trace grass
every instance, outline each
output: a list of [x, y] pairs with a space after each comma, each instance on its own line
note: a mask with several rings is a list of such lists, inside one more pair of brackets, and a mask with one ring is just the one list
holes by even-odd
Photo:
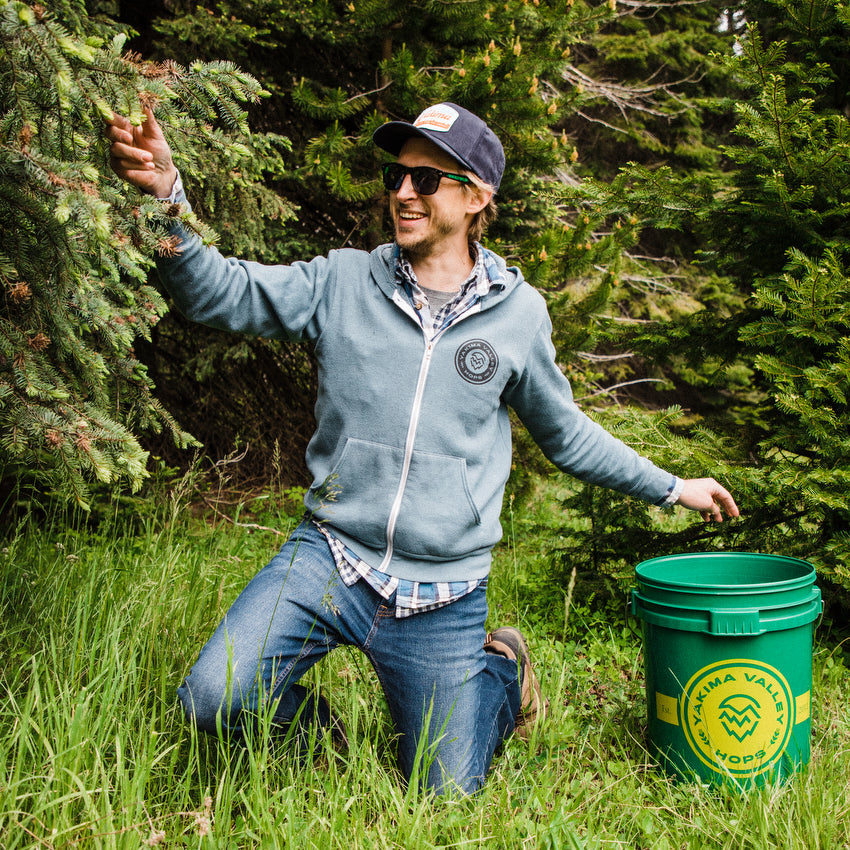
[[615, 613], [596, 614], [579, 598], [566, 611], [560, 588], [549, 608], [523, 592], [524, 580], [545, 555], [545, 540], [525, 530], [520, 517], [498, 555], [491, 584], [491, 608], [501, 621], [517, 622], [528, 632], [537, 670], [551, 702], [549, 718], [528, 744], [512, 739], [498, 756], [484, 790], [473, 799], [434, 801], [403, 785], [392, 758], [393, 735], [376, 678], [357, 651], [340, 650], [309, 675], [345, 719], [352, 747], [344, 754], [325, 748], [312, 760], [300, 761], [270, 748], [266, 737], [233, 749], [186, 726], [174, 693], [199, 649], [241, 587], [280, 544], [277, 535], [231, 525], [215, 528], [199, 520], [178, 519], [177, 505], [164, 505], [164, 517], [105, 520], [95, 532], [81, 525], [24, 523], [0, 545], [0, 631], [4, 661], [0, 681], [0, 844], [5, 848], [345, 848], [772, 848], [850, 848], [850, 728], [845, 697], [850, 681], [839, 647], [816, 645], [813, 693], [813, 755], [810, 765], [783, 785], [740, 795], [697, 784], [676, 783], [655, 769], [645, 747], [641, 644], [633, 624]]

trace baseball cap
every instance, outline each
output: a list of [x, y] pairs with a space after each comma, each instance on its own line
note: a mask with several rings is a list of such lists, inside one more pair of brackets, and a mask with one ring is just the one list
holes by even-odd
[[455, 103], [441, 103], [425, 109], [412, 123], [400, 121], [388, 122], [377, 129], [372, 136], [375, 145], [398, 157], [405, 142], [413, 136], [419, 136], [427, 139], [447, 153], [488, 184], [498, 189], [504, 169], [505, 159], [503, 148], [498, 138], [482, 119]]

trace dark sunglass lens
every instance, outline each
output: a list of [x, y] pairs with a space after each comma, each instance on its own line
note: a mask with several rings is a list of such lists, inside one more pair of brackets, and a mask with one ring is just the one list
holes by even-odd
[[396, 164], [388, 164], [383, 167], [383, 180], [385, 188], [389, 191], [394, 191], [399, 189], [407, 172], [405, 168]]
[[441, 174], [435, 169], [427, 167], [418, 167], [411, 170], [411, 177], [414, 189], [420, 194], [425, 195], [435, 194], [439, 186]]
[[418, 193], [424, 195], [434, 194], [438, 189], [442, 174], [439, 170], [425, 166], [411, 168], [398, 164], [385, 164], [382, 168], [383, 184], [388, 191], [396, 191], [400, 189], [406, 175], [410, 174], [413, 188]]

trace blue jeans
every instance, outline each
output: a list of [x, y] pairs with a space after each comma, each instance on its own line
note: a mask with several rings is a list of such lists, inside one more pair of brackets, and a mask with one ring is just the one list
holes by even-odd
[[340, 578], [325, 538], [309, 523], [302, 523], [272, 561], [253, 578], [226, 614], [178, 692], [188, 719], [207, 732], [225, 731], [239, 733], [266, 709], [276, 725], [287, 727], [295, 717], [312, 714], [312, 698], [298, 680], [314, 664], [339, 645], [357, 646], [368, 656], [382, 685], [399, 738], [399, 762], [405, 777], [441, 794], [457, 789], [470, 794], [482, 785], [495, 749], [512, 731], [521, 699], [516, 662], [483, 651], [487, 605], [483, 587], [442, 608], [396, 619], [393, 599], [386, 601], [363, 580], [348, 588]]

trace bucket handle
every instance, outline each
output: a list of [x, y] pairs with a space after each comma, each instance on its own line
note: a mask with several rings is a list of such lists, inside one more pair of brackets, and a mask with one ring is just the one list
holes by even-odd
[[643, 639], [642, 631], [634, 625], [634, 618], [641, 619], [637, 611], [634, 601], [633, 595], [635, 592], [633, 588], [627, 594], [625, 601], [625, 615], [624, 620], [626, 627], [633, 636], [639, 640]]
[[761, 611], [757, 608], [741, 609], [719, 609], [705, 608], [683, 617], [680, 608], [659, 603], [641, 596], [636, 589], [632, 589], [631, 600], [631, 613], [648, 623], [681, 631], [701, 632], [721, 636], [755, 636], [771, 631], [784, 630], [811, 623], [821, 615], [823, 605], [819, 589], [814, 588], [810, 597], [791, 614], [778, 621], [763, 619]]

